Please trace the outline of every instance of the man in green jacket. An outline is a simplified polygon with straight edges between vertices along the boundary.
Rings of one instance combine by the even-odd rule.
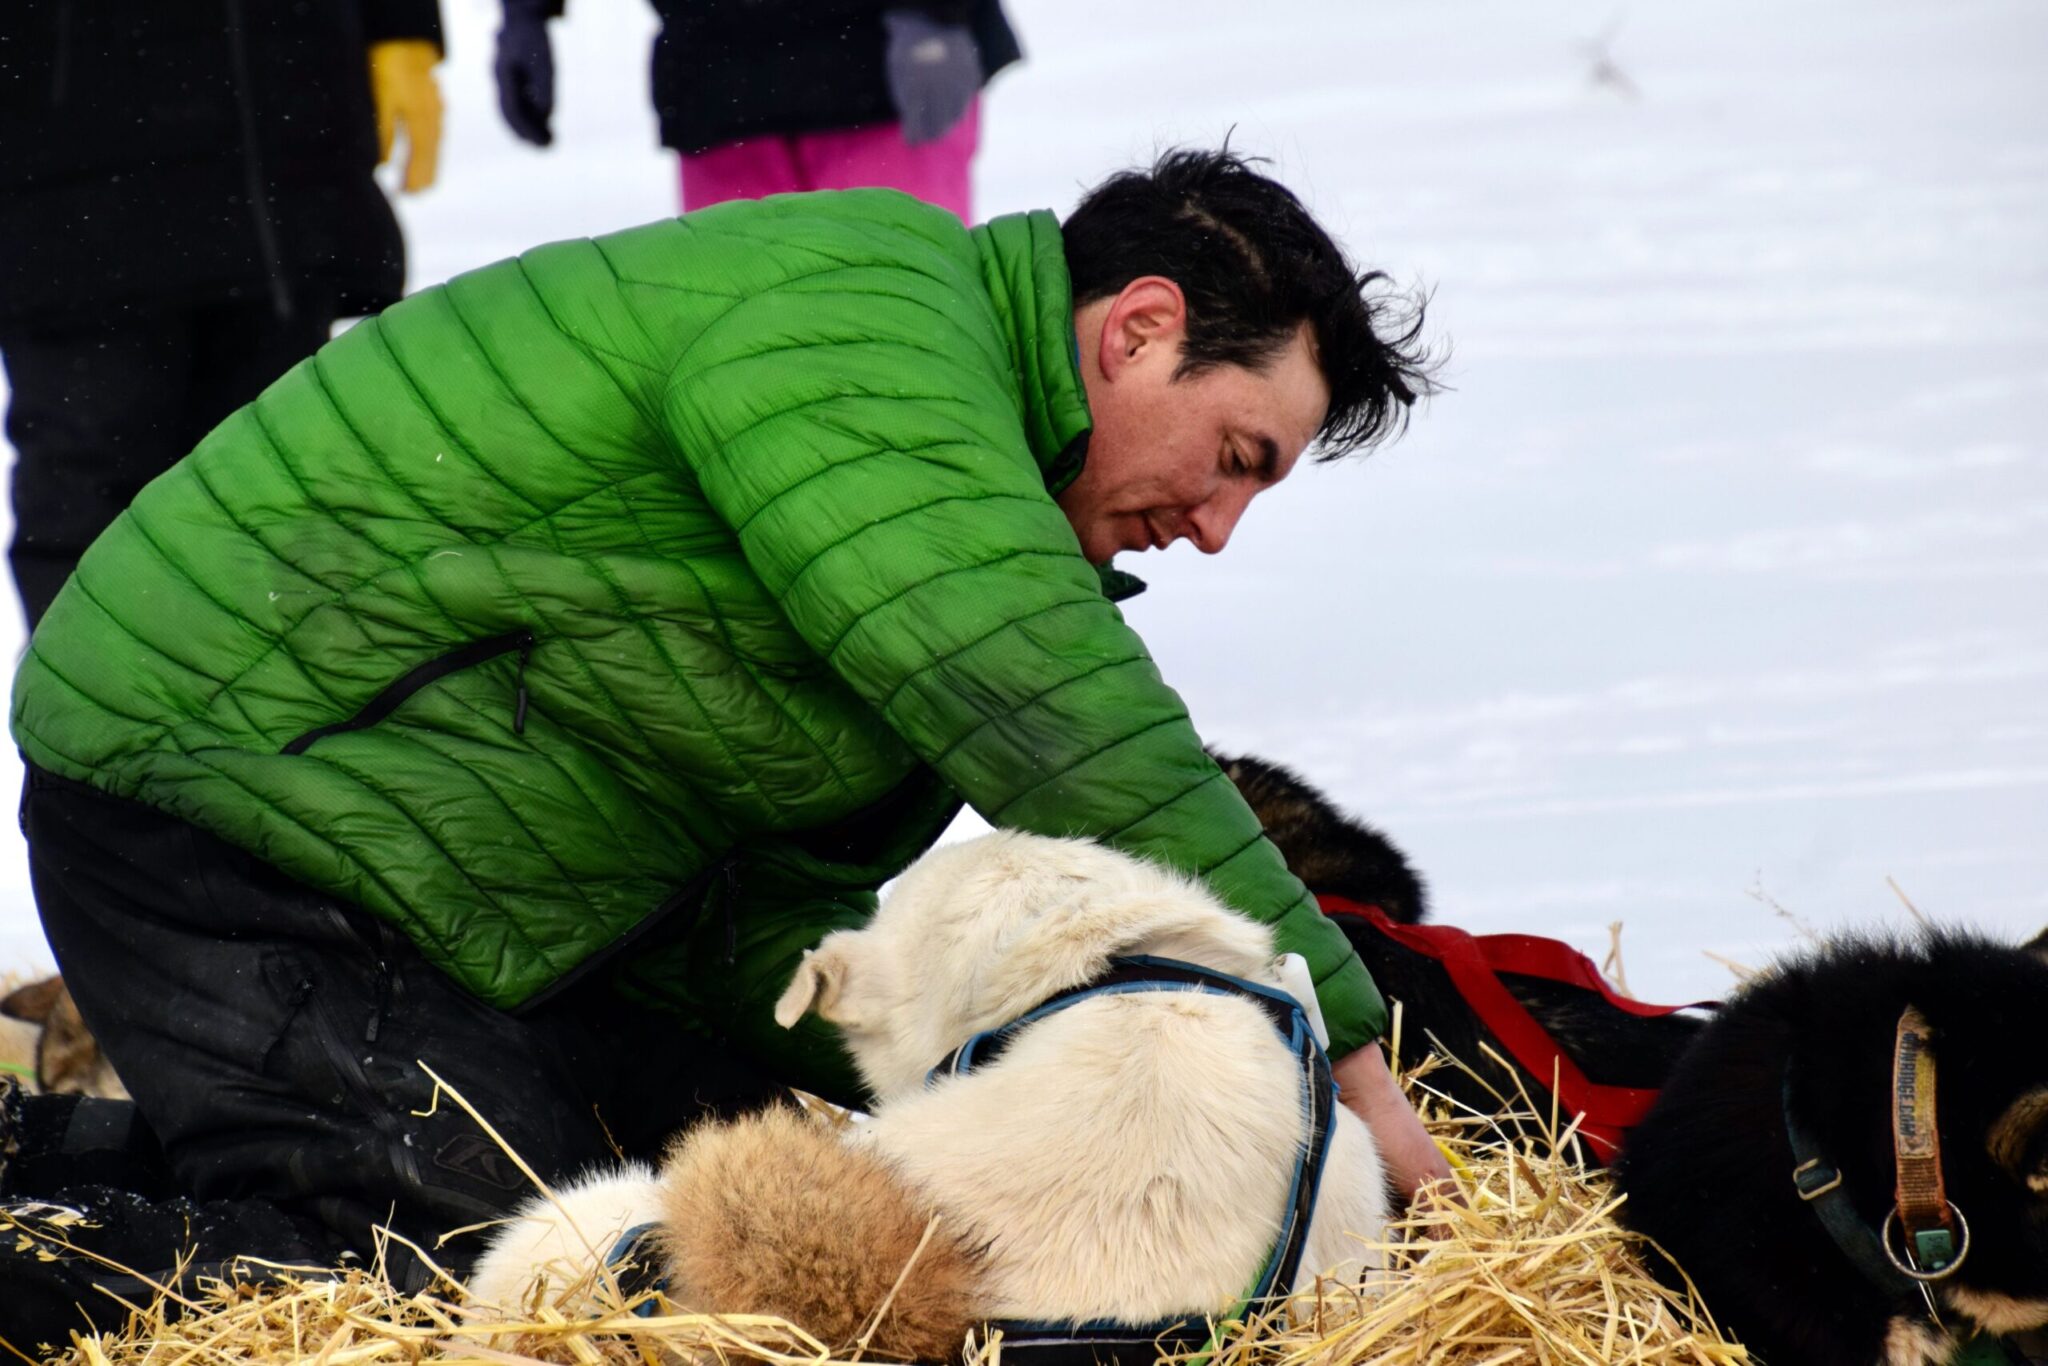
[[[1111,556],[1186,540],[1220,552],[1247,504],[1316,446],[1338,454],[1386,434],[1425,385],[1406,331],[1290,193],[1228,154],[1183,152],[1105,183],[1063,225],[1042,211],[975,227],[888,191],[738,203],[598,239],[551,244],[420,293],[333,341],[217,429],[96,543],[36,634],[16,681],[12,727],[30,768],[23,816],[44,926],[80,1007],[162,1142],[179,1186],[234,1228],[252,1206],[285,1221],[303,1246],[234,1246],[223,1232],[212,1251],[330,1257],[384,1220],[416,1239],[492,1217],[521,1195],[522,1177],[418,1070],[422,1059],[462,1092],[545,1177],[658,1143],[701,1109],[744,1104],[778,1080],[858,1099],[832,1038],[773,1025],[771,1004],[807,945],[871,912],[875,889],[931,843],[965,799],[995,825],[1094,838],[1192,871],[1310,961],[1346,1092],[1409,1187],[1443,1170],[1373,1047],[1386,1013],[1365,971],[1267,842],[1112,602]]]

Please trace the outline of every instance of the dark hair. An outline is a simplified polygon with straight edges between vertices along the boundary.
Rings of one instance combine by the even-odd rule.
[[[1275,358],[1305,322],[1312,331],[1318,361],[1332,398],[1317,437],[1325,461],[1373,444],[1403,426],[1415,398],[1434,392],[1431,357],[1419,344],[1424,301],[1390,298],[1384,272],[1360,273],[1287,188],[1252,169],[1252,162],[1231,152],[1176,149],[1162,154],[1148,171],[1123,171],[1092,189],[1061,227],[1076,307],[1117,294],[1133,279],[1156,274],[1179,284],[1187,301],[1186,339],[1177,378],[1229,363],[1259,370]]]

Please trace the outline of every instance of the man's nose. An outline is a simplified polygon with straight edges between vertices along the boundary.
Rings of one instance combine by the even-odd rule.
[[[1204,554],[1216,554],[1224,549],[1248,505],[1254,491],[1225,487],[1188,512],[1186,519],[1186,534],[1191,543]]]

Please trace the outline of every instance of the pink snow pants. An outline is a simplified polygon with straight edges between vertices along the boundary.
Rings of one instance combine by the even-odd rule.
[[[913,147],[904,144],[899,123],[891,122],[802,134],[756,136],[680,157],[681,202],[684,212],[728,200],[751,199],[784,192],[867,187],[892,187],[948,210],[971,223],[970,163],[978,144],[978,97],[960,121],[939,139]]]

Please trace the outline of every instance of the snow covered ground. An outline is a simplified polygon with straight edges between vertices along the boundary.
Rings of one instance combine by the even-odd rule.
[[[1449,385],[1399,444],[1357,465],[1307,469],[1256,506],[1228,554],[1207,560],[1184,548],[1128,564],[1154,584],[1128,611],[1214,742],[1291,762],[1394,834],[1433,880],[1439,916],[1476,928],[1546,931],[1598,954],[1620,919],[1632,986],[1653,999],[1716,995],[1730,979],[1702,950],[1758,963],[1809,926],[1906,923],[1888,875],[1930,916],[2027,934],[2048,922],[2048,435],[2048,10],[2027,0],[1628,3],[1624,0],[1263,0],[1011,0],[1031,59],[992,89],[978,174],[983,213],[1071,204],[1081,187],[1170,143],[1218,141],[1267,156],[1363,259],[1432,290],[1431,334],[1450,345]],[[553,237],[603,231],[673,211],[672,160],[657,151],[644,89],[650,14],[628,0],[578,2],[557,30],[562,104],[553,151],[517,145],[497,122],[488,71],[495,0],[444,0],[453,39],[442,185],[403,207],[418,286]],[[0,966],[46,961],[13,834],[0,861]]]

